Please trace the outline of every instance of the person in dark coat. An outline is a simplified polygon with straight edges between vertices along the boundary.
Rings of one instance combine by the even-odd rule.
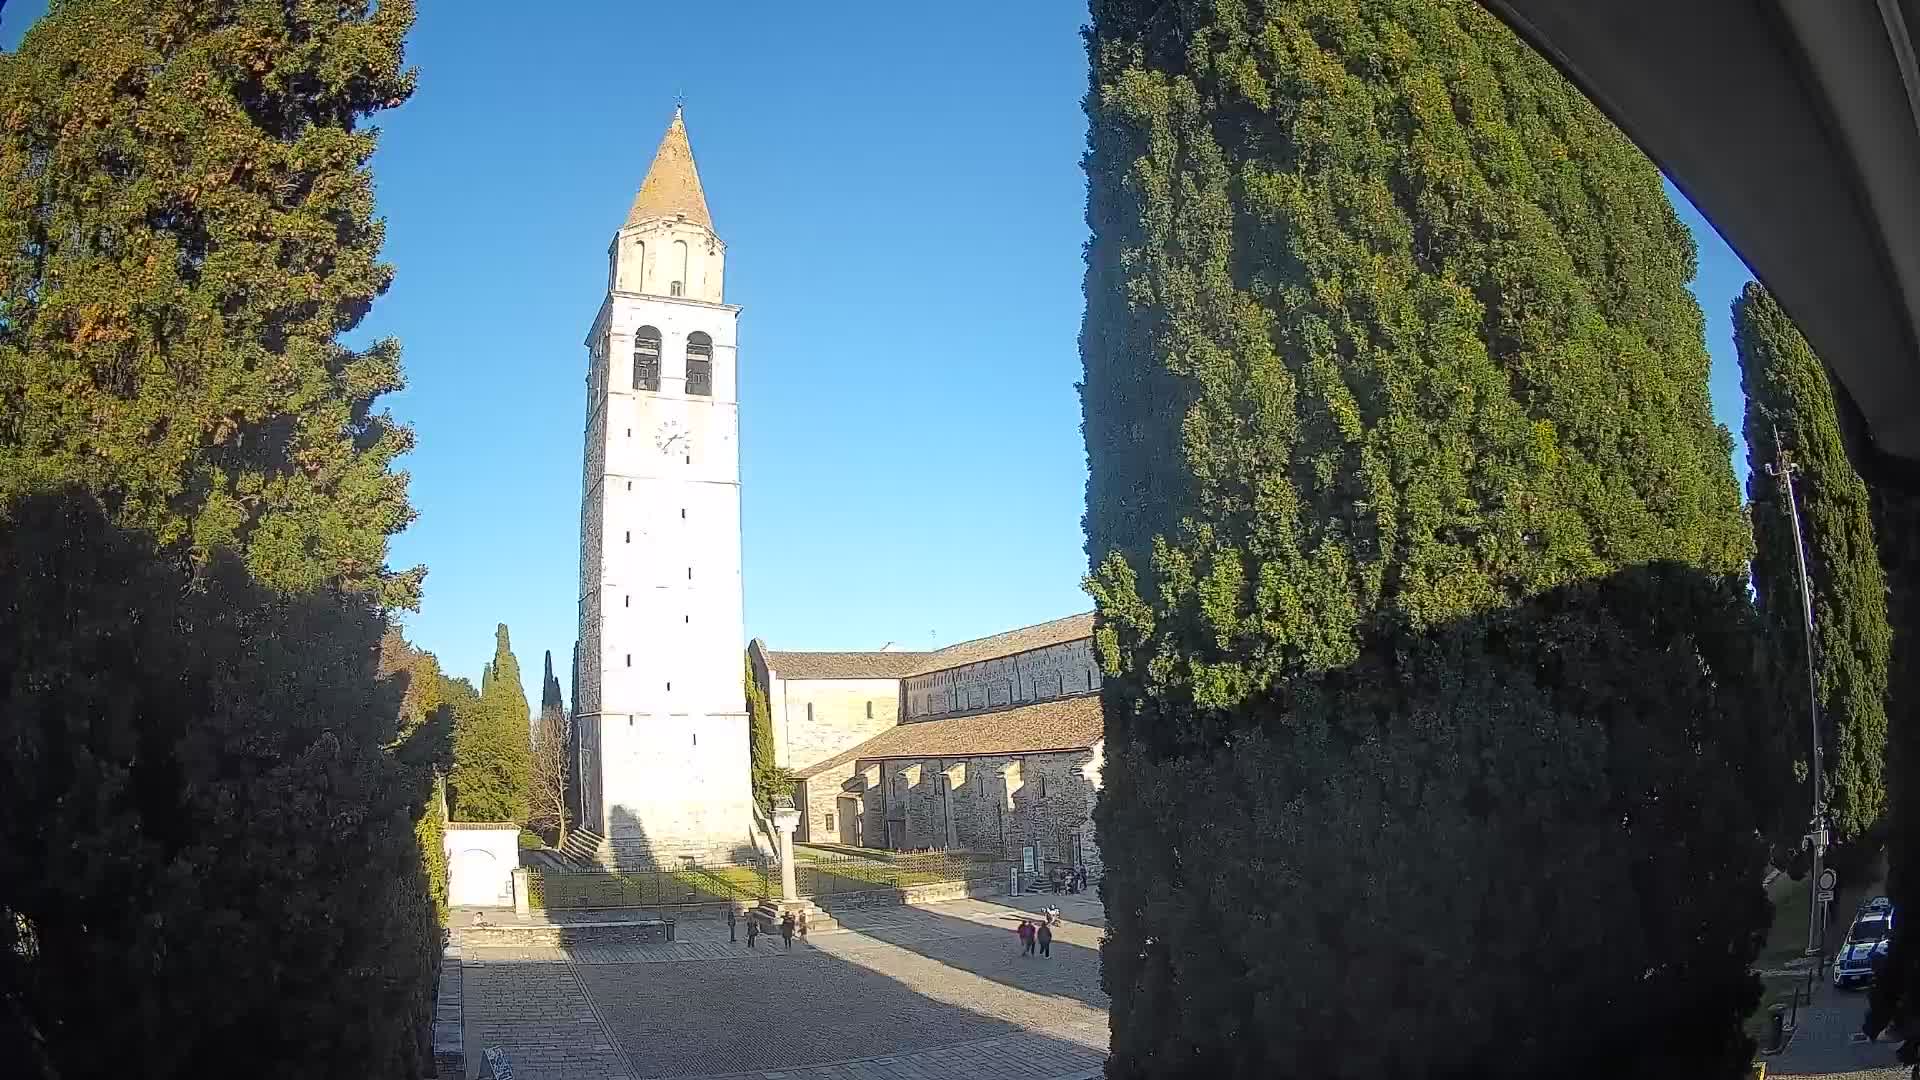
[[[1033,924],[1027,920],[1022,920],[1018,932],[1022,945],[1022,957],[1033,955],[1036,945],[1036,934]]]
[[[747,937],[750,948],[757,948],[757,938],[760,932],[758,920],[751,917],[749,917],[747,925]]]
[[[727,924],[729,928],[729,933],[730,943],[737,941],[736,931],[737,923],[737,912],[733,906],[729,905],[727,909]]]
[[[1039,955],[1050,957],[1050,947],[1053,937],[1050,926],[1043,922],[1037,929],[1037,936]]]
[[[789,911],[784,916],[781,923],[781,932],[786,948],[790,950],[796,927],[796,920],[793,912]]]

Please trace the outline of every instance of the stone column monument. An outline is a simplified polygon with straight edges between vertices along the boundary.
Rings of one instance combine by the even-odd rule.
[[[799,896],[795,861],[794,838],[800,816],[791,799],[783,796],[776,800],[771,817],[777,834],[780,875],[780,894],[778,898],[767,898],[748,916],[760,922],[766,932],[777,933],[784,917],[791,912],[804,933],[832,928],[838,924],[831,916],[811,902]]]

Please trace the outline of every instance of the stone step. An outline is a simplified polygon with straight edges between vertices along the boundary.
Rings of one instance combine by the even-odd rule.
[[[820,932],[838,928],[839,923],[833,915],[808,900],[790,902],[774,900],[765,900],[748,911],[747,917],[759,923],[765,933],[777,934],[786,913],[792,911],[809,932]]]

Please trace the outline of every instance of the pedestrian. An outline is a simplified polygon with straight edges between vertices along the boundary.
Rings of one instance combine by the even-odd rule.
[[[747,937],[750,948],[757,948],[757,938],[760,932],[758,920],[750,916],[747,922]]]
[[[1038,927],[1037,935],[1039,955],[1050,958],[1050,947],[1053,937],[1052,930],[1045,922]]]
[[[786,948],[790,951],[796,927],[796,920],[793,912],[789,911],[784,915],[781,924],[781,932]]]
[[[1021,956],[1025,957],[1034,954],[1036,943],[1036,935],[1034,927],[1031,921],[1022,919],[1018,932],[1022,945]]]
[[[729,933],[730,943],[737,942],[736,930],[737,922],[737,912],[733,906],[729,904],[727,910],[726,916]]]

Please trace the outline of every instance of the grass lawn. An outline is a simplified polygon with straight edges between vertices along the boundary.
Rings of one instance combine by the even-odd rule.
[[[1810,876],[1796,882],[1783,872],[1767,889],[1768,898],[1774,905],[1774,917],[1765,943],[1755,963],[1757,970],[1781,969],[1789,961],[1801,959],[1805,953],[1809,923],[1809,891],[1813,885]]]

